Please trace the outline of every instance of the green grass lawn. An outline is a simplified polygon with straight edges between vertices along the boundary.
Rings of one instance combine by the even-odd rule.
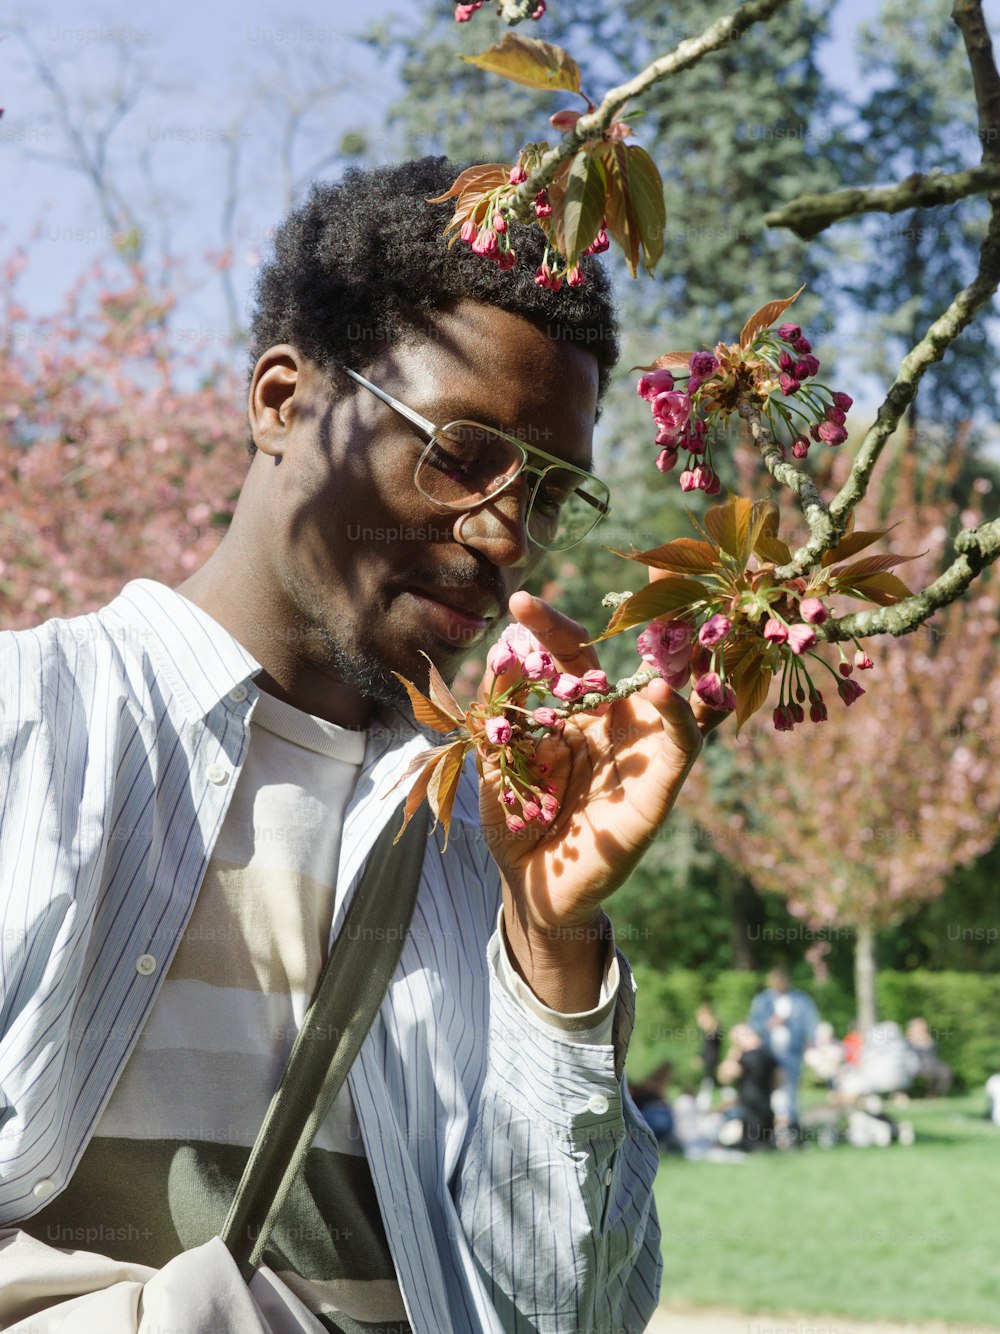
[[[655,1187],[663,1235],[664,1273],[662,1300],[666,1305],[730,1307],[748,1312],[799,1312],[914,1321],[937,1319],[1000,1329],[1000,1129],[984,1120],[984,1097],[917,1102],[891,1115],[912,1121],[918,1138],[913,1146],[863,1150],[841,1145],[827,1151],[812,1146],[796,1152],[749,1155],[743,1163],[721,1164],[663,1158]]]

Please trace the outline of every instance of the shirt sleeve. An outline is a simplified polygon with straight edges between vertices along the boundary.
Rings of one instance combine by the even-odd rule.
[[[634,1019],[634,982],[625,957],[617,951],[605,978],[609,988],[616,966],[619,983],[611,995],[611,1041],[604,1043],[592,1040],[605,1000],[584,1016],[555,1016],[559,1020],[586,1020],[577,1031],[550,1018],[555,1013],[515,995],[502,978],[502,942],[496,933],[489,943],[490,1007],[486,1076],[472,1133],[463,1153],[455,1186],[456,1206],[479,1273],[506,1330],[522,1334],[636,1334],[646,1328],[657,1305],[662,1268],[659,1227],[652,1193],[659,1157],[654,1137],[637,1113],[624,1087],[624,1062]]]

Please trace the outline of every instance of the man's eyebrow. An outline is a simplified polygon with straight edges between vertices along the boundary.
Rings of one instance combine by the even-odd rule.
[[[565,465],[593,476],[593,456],[589,457],[585,463],[567,459],[562,459],[544,444],[529,439],[525,439],[515,430],[500,422],[489,413],[474,415],[458,412],[454,404],[444,399],[438,424],[439,429],[458,421],[469,421],[488,428],[501,434],[513,437],[529,449],[541,450]]]

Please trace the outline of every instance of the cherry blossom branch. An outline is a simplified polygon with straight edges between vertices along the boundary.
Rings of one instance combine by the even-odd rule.
[[[499,0],[499,14],[504,23],[512,27],[528,18],[538,5],[538,0]]]
[[[995,520],[958,533],[954,544],[958,554],[950,566],[924,590],[895,604],[830,620],[816,628],[817,638],[830,642],[835,642],[885,633],[900,636],[910,633],[941,608],[957,600],[984,569],[1000,559],[1000,520]]]
[[[809,546],[818,545],[822,551],[832,548],[837,540],[827,507],[811,477],[785,460],[765,420],[759,405],[750,393],[740,392],[737,401],[737,408],[740,416],[747,424],[754,443],[767,469],[779,484],[788,487],[797,497],[812,536]],[[778,578],[785,577],[780,569],[775,573]]]
[[[602,705],[625,699],[642,689],[651,681],[661,676],[660,670],[646,665],[633,674],[618,680],[610,691],[604,693],[590,692],[566,707],[554,709],[558,717],[567,718],[579,713],[591,711]]]
[[[556,147],[548,151],[512,197],[511,212],[523,222],[533,222],[535,218],[533,203],[538,193],[552,183],[562,165],[575,156],[584,143],[601,138],[625,105],[656,84],[700,62],[705,56],[737,39],[750,27],[771,17],[791,0],[748,0],[741,7],[711,24],[700,36],[682,41],[673,52],[654,61],[636,76],[608,92],[595,110],[581,117]]]
[[[802,239],[810,240],[836,222],[868,212],[896,213],[914,208],[951,204],[971,195],[985,193],[1000,188],[1000,162],[988,162],[961,172],[921,174],[915,173],[897,185],[881,187],[847,189],[829,193],[801,195],[783,208],[765,215],[766,226],[788,228]]]
[[[933,322],[922,339],[903,359],[898,373],[863,440],[846,481],[827,509],[834,541],[844,534],[852,511],[866,493],[879,456],[916,395],[922,377],[943,355],[1000,287],[1000,189],[989,194],[991,217],[981,247],[976,278],[953,299],[947,310]],[[1000,81],[980,0],[955,0],[953,18],[962,31],[971,69],[979,113],[979,132],[983,147],[984,164],[1000,164]],[[780,579],[801,574],[830,548],[829,533],[820,534],[811,527],[812,539],[795,553],[791,564],[776,571]]]

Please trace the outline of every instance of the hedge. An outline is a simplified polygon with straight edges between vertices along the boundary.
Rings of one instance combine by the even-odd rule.
[[[898,972],[880,971],[877,986],[879,1018],[904,1025],[915,1016],[924,1016],[937,1041],[940,1057],[953,1068],[956,1089],[980,1089],[989,1076],[1000,1071],[1000,976],[921,970]],[[658,971],[646,965],[635,965],[634,972],[638,989],[636,1024],[629,1052],[628,1073],[634,1079],[642,1079],[652,1067],[668,1059],[675,1063],[675,1088],[696,1087],[699,1077],[695,1057],[701,1042],[694,1017],[699,1002],[710,1001],[725,1031],[747,1017],[752,996],[766,984],[758,975],[747,971],[725,971],[708,978],[692,970]],[[817,984],[795,980],[815,998],[821,1016],[831,1022],[840,1037],[852,1026],[855,1012],[853,996],[837,983]]]

